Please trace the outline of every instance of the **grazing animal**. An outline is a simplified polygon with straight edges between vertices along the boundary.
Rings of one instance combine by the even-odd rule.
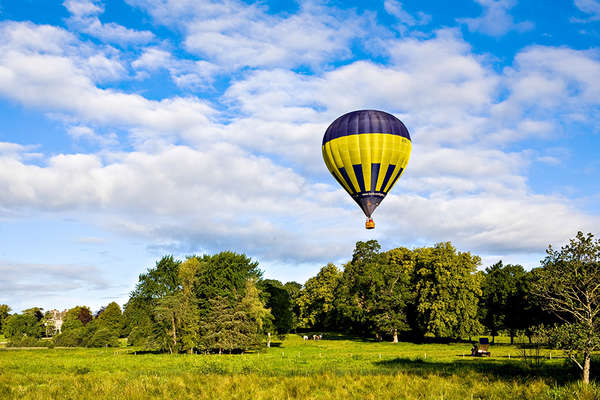
[[[309,339],[308,336],[304,335],[306,336],[303,336],[303,340],[305,340],[305,341]]]

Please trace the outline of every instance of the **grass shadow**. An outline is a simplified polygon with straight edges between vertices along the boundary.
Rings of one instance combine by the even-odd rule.
[[[550,363],[539,365],[531,365],[519,360],[512,361],[481,358],[471,358],[449,362],[442,362],[428,361],[421,359],[412,359],[400,357],[388,360],[374,361],[375,366],[421,376],[435,375],[440,376],[462,375],[474,372],[499,380],[526,380],[530,378],[541,378],[552,383],[564,384],[574,382],[580,379],[579,371],[573,366],[566,363]]]

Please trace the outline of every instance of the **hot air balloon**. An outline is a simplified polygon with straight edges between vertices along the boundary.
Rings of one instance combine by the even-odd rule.
[[[327,129],[324,135],[322,145],[323,158],[328,169],[341,186],[348,192],[361,208],[367,217],[366,228],[373,229],[375,225],[371,215],[387,194],[401,175],[407,165],[411,150],[411,141],[408,130],[402,122],[392,115],[382,111],[372,110],[360,110],[348,113],[337,118]]]

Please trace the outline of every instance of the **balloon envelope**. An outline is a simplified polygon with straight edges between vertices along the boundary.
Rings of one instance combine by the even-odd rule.
[[[358,204],[368,218],[400,177],[408,162],[411,150],[411,141],[408,130],[402,122],[392,115],[385,112],[374,110],[361,110],[348,113],[336,119],[328,128],[323,136],[322,151],[324,160],[327,167],[336,180],[352,197]]]

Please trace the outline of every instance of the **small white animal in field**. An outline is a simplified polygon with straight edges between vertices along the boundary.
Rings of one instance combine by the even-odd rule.
[[[303,340],[305,340],[305,341],[309,339],[308,336],[304,335],[306,336],[303,336]]]

